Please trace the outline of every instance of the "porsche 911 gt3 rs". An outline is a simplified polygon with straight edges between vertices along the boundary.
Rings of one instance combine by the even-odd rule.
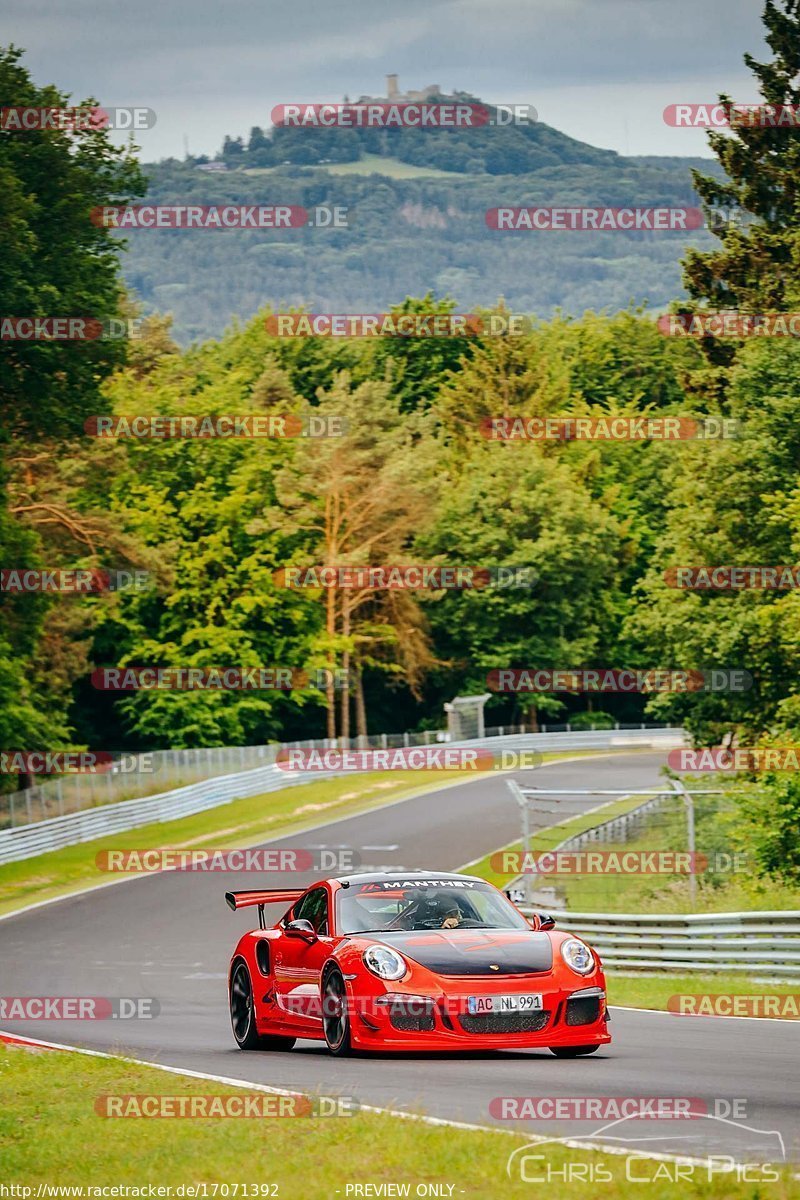
[[[353,875],[321,881],[304,890],[286,889],[225,893],[230,909],[257,906],[260,926],[240,937],[229,970],[229,1003],[234,1038],[242,1050],[290,1049],[298,1038],[324,1039],[332,1055],[345,1055],[354,1051],[430,1051],[548,1047],[557,1057],[585,1056],[609,1041],[605,981],[599,958],[581,938],[553,929],[553,920],[540,913],[528,920],[505,895],[484,880],[462,874],[423,872],[393,872]],[[274,927],[266,927],[265,908],[280,904],[285,911]]]

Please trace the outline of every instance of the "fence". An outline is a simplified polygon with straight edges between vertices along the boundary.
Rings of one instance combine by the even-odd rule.
[[[164,822],[228,803],[235,799],[276,791],[291,785],[327,777],[319,772],[291,774],[274,765],[274,757],[280,746],[270,746],[272,762],[254,769],[196,783],[158,795],[108,804],[0,830],[0,864],[25,859],[49,851],[157,822]],[[608,749],[682,743],[685,735],[681,729],[659,727],[561,733],[497,735],[498,749],[516,750]],[[403,739],[429,736],[435,740],[436,733],[425,735],[396,735],[396,739],[376,739],[378,746],[426,744]],[[456,743],[466,746],[484,744],[477,741]],[[331,743],[303,743],[320,748]]]
[[[605,967],[618,970],[699,972],[704,971],[756,971],[773,977],[800,978],[800,911],[741,912],[682,915],[607,914],[553,911],[558,929],[579,935],[598,951]],[[535,909],[522,905],[523,911],[529,914]]]
[[[273,764],[253,770],[205,781],[159,795],[99,806],[85,811],[0,831],[0,864],[29,858],[42,853],[151,824],[166,822],[229,803],[235,799],[277,791],[286,787],[330,776],[321,773],[290,775]]]
[[[675,793],[665,793],[652,797],[635,808],[590,828],[565,840],[556,849],[560,851],[579,850],[588,845],[599,842],[626,842],[636,835],[647,824],[649,816],[663,806],[666,801],[674,802],[676,798]]]
[[[272,743],[245,747],[218,747],[183,750],[167,750],[122,756],[112,767],[97,774],[79,774],[62,776],[19,791],[0,795],[0,830],[166,791],[206,779],[234,774],[273,764],[282,745]],[[447,732],[430,730],[417,733],[380,734],[363,738],[295,741],[284,744],[290,747],[307,749],[331,747],[369,749],[425,746],[448,740]],[[485,730],[483,737],[530,736],[523,726],[501,726]],[[571,731],[568,725],[542,727],[543,733]],[[623,733],[627,726],[617,726],[615,732]]]

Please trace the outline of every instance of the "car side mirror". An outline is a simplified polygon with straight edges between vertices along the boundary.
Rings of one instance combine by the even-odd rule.
[[[306,941],[311,942],[317,940],[317,935],[311,922],[306,919],[297,919],[288,922],[285,926],[285,932],[287,936],[298,937]]]
[[[547,913],[540,912],[534,914],[529,918],[529,922],[534,930],[541,931],[549,930],[555,928],[555,919]]]

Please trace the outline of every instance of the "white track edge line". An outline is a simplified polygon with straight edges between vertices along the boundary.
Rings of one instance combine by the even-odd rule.
[[[561,1145],[596,1153],[601,1152],[620,1156],[632,1153],[656,1160],[707,1166],[710,1160],[656,1152],[632,1150],[626,1147],[584,1142],[579,1140],[556,1139],[530,1134],[524,1130],[482,1125],[359,1103],[358,1111],[393,1117],[434,1126],[440,1126],[475,1132],[496,1133],[528,1139],[530,1145],[556,1141]],[[313,1093],[299,1091],[157,1063],[66,1044],[55,1043],[0,1031],[0,1035],[16,1039],[17,1046],[25,1042],[48,1049],[64,1051],[151,1068],[175,1075],[214,1082],[229,1086],[286,1096],[309,1096]]]
[[[727,1014],[684,1014],[674,1013],[664,1009],[652,1009],[610,1004],[609,1008],[623,1011],[653,1014],[670,1016],[674,1018],[705,1020],[739,1020],[766,1021],[785,1025],[794,1023],[800,1026],[800,1019]]]

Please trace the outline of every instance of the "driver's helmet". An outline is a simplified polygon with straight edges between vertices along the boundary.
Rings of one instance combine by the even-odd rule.
[[[424,895],[419,915],[426,920],[443,920],[449,915],[454,913],[461,916],[459,905],[453,896],[447,896],[432,890]]]
[[[423,920],[432,920],[440,915],[440,906],[443,899],[440,893],[431,888],[426,890],[417,896],[417,918]]]

